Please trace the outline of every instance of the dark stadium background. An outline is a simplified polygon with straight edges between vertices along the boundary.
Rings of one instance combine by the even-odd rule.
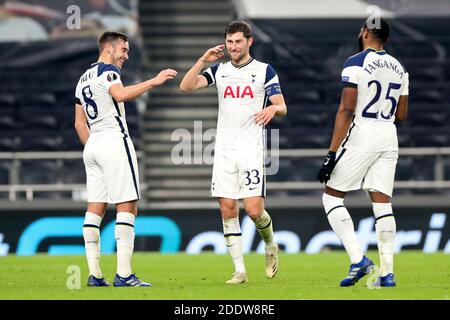
[[[345,58],[357,52],[357,35],[371,5],[379,5],[392,24],[392,35],[386,49],[403,63],[410,75],[409,116],[407,122],[398,127],[400,151],[393,202],[397,216],[398,250],[419,249],[425,252],[450,251],[450,91],[450,2],[442,0],[427,1],[411,0],[336,1],[333,7],[324,7],[325,1],[233,1],[229,0],[103,1],[0,1],[0,256],[9,253],[27,255],[43,252],[54,254],[83,253],[82,224],[85,208],[85,174],[81,156],[82,148],[74,129],[74,89],[79,76],[97,57],[96,37],[107,28],[130,34],[130,58],[122,72],[124,84],[129,84],[152,77],[160,70],[169,67],[180,71],[176,79],[135,101],[126,103],[126,114],[131,136],[139,152],[141,184],[140,222],[149,228],[137,231],[136,250],[171,252],[226,251],[222,236],[218,205],[209,196],[211,168],[207,152],[211,142],[210,129],[215,127],[217,114],[217,98],[213,87],[192,95],[183,95],[177,87],[185,72],[207,48],[223,43],[224,28],[232,19],[246,19],[252,24],[255,40],[252,52],[254,58],[270,63],[277,70],[288,107],[287,117],[274,120],[268,129],[269,166],[278,167],[277,174],[267,177],[268,196],[266,204],[273,217],[276,237],[286,252],[315,252],[341,248],[330,231],[321,203],[322,186],[314,179],[329,145],[335,113],[340,99],[340,71]],[[370,200],[364,192],[354,192],[346,201],[361,239],[374,234]],[[186,154],[182,165],[174,162],[174,148],[189,137],[192,153]],[[259,240],[251,227],[244,229],[245,251],[258,250]],[[103,224],[102,240],[111,238],[111,229],[107,227],[115,216],[112,206]],[[71,5],[79,6],[81,17],[78,30],[74,9]],[[368,248],[376,249],[374,238],[366,238]]]

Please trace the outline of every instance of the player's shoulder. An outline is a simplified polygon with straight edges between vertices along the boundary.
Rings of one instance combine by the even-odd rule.
[[[270,74],[271,75],[276,74],[276,72],[274,68],[268,63],[252,58],[248,63],[248,64],[244,70],[247,70],[247,72],[256,73]]]
[[[367,49],[363,51],[362,51],[351,56],[346,59],[344,63],[343,68],[352,67],[362,67],[364,64],[364,62],[367,57],[372,51],[372,50]]]
[[[97,75],[98,77],[102,75],[104,73],[108,71],[112,71],[115,72],[120,75],[120,70],[117,66],[113,64],[97,63],[98,64],[94,64],[93,66],[97,65]]]
[[[228,61],[224,62],[219,62],[212,67],[216,67],[218,69],[225,69],[233,67],[233,66],[231,61]]]
[[[386,52],[386,56],[390,59],[395,63],[401,66],[402,69],[403,67],[403,73],[407,73],[408,72],[403,64],[395,57],[387,53]]]
[[[264,71],[269,68],[273,69],[271,65],[268,63],[258,60],[254,58],[251,58],[247,65],[248,69],[253,69],[264,70]]]
[[[224,63],[219,62],[210,66],[206,69],[205,69],[203,74],[205,75],[206,74],[204,73],[211,74],[214,79],[218,70],[223,68],[224,64]]]
[[[252,64],[248,64],[253,66],[256,67],[265,67],[269,64],[262,61],[258,60],[254,58],[252,58],[251,63]]]
[[[222,69],[227,68],[227,66],[229,62],[218,62],[214,64],[213,64],[206,69],[207,70],[212,70],[210,71],[214,74],[216,74],[217,71]]]

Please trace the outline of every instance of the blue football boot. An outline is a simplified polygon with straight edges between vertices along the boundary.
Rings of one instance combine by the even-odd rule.
[[[380,286],[383,287],[395,287],[396,285],[395,278],[394,280],[394,275],[391,273],[390,273],[383,277],[380,277]]]
[[[135,274],[131,274],[131,275],[125,278],[121,277],[117,274],[116,275],[113,283],[114,287],[149,287],[153,286],[149,283],[144,282],[137,278]]]
[[[340,286],[343,287],[353,286],[355,284],[363,277],[368,274],[372,272],[374,268],[374,264],[370,259],[365,256],[363,256],[363,258],[359,263],[350,265],[348,276],[340,282]]]
[[[92,275],[90,275],[88,279],[87,287],[96,287],[109,286],[109,283],[105,280],[107,279],[101,278],[97,278]]]

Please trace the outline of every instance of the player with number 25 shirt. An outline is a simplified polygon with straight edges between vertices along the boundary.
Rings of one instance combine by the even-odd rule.
[[[387,53],[383,48],[389,36],[390,26],[383,18],[373,21],[367,20],[360,31],[359,38],[360,52],[348,58],[344,64],[342,75],[343,88],[340,107],[336,116],[334,132],[329,152],[318,174],[319,181],[326,183],[323,203],[329,223],[341,241],[350,258],[351,264],[348,276],[340,282],[340,286],[351,286],[374,268],[373,262],[364,255],[357,241],[352,220],[343,202],[346,193],[353,190],[362,189],[368,192],[371,197],[381,265],[379,282],[381,286],[390,287],[395,285],[393,270],[394,239],[396,228],[391,202],[398,151],[397,129],[394,123],[399,123],[406,119],[409,89],[409,77],[407,71],[397,59]]]

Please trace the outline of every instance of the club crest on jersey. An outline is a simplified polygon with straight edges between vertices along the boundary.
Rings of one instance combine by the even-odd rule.
[[[250,98],[254,98],[254,96],[251,88],[252,87],[247,85],[243,89],[241,86],[237,86],[233,88],[232,86],[227,86],[225,89],[224,94],[224,98],[244,98],[247,96]]]

